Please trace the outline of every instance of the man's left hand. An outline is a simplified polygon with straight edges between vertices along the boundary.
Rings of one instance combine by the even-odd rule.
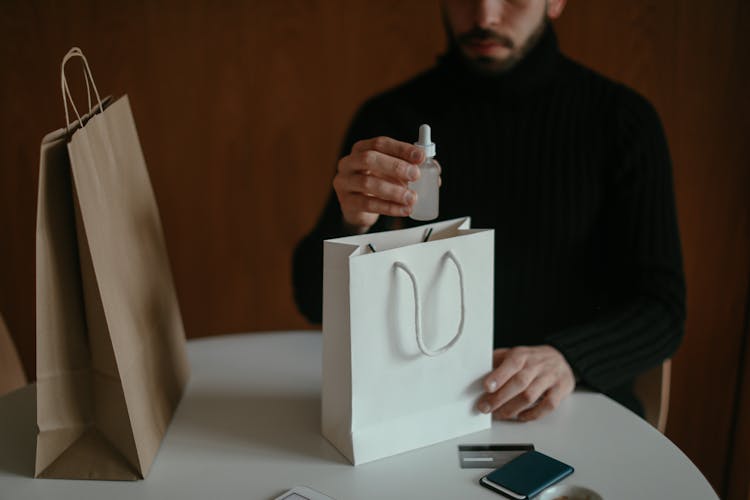
[[[477,403],[477,408],[484,413],[492,412],[495,419],[528,421],[536,419],[554,410],[564,398],[570,394],[575,387],[575,378],[571,368],[561,353],[551,345],[529,347],[520,347],[497,349],[493,352],[493,371],[482,381],[486,392]]]

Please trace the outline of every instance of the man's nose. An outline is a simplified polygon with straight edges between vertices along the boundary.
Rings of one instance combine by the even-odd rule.
[[[504,0],[478,0],[478,3],[476,11],[476,22],[479,27],[485,29],[489,29],[498,25],[500,22],[502,15]]]

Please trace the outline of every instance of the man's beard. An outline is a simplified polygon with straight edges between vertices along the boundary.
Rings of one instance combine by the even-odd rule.
[[[499,75],[510,70],[523,59],[539,40],[545,31],[547,24],[547,17],[543,15],[537,26],[523,45],[516,47],[511,39],[493,31],[484,29],[477,26],[471,30],[456,37],[445,18],[445,24],[449,42],[461,55],[469,67],[481,74],[488,75]],[[469,43],[478,41],[490,41],[504,46],[511,50],[510,55],[501,60],[486,56],[470,57],[462,49],[462,43]]]

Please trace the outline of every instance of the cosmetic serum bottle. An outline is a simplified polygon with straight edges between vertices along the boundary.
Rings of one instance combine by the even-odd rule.
[[[417,195],[417,201],[409,218],[420,221],[427,221],[432,220],[438,217],[439,201],[439,184],[441,168],[437,161],[434,159],[436,152],[436,148],[431,139],[431,131],[430,126],[426,124],[422,124],[419,128],[419,134],[418,141],[413,144],[424,149],[425,153],[425,160],[419,165],[420,173],[420,177],[417,181],[409,183],[409,188],[415,191]]]

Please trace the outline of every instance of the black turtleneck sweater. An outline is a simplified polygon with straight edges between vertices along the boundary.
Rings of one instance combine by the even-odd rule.
[[[685,290],[669,153],[659,118],[652,106],[635,92],[571,61],[559,52],[554,32],[549,27],[531,51],[511,70],[499,76],[482,76],[469,69],[456,48],[450,49],[431,70],[398,87],[367,101],[358,111],[348,131],[341,155],[347,155],[355,141],[383,135],[407,142],[415,141],[419,124],[430,123],[442,172],[440,220],[470,215],[473,227],[495,229],[495,347],[549,344],[561,351],[581,381],[637,411],[641,410],[631,391],[633,377],[672,355],[681,341],[685,316]],[[299,244],[295,252],[293,277],[296,302],[304,315],[313,322],[321,322],[323,240],[344,235],[341,211],[333,191],[316,227]],[[381,216],[371,232],[394,228],[394,219]],[[409,219],[402,219],[404,227],[416,224]]]

